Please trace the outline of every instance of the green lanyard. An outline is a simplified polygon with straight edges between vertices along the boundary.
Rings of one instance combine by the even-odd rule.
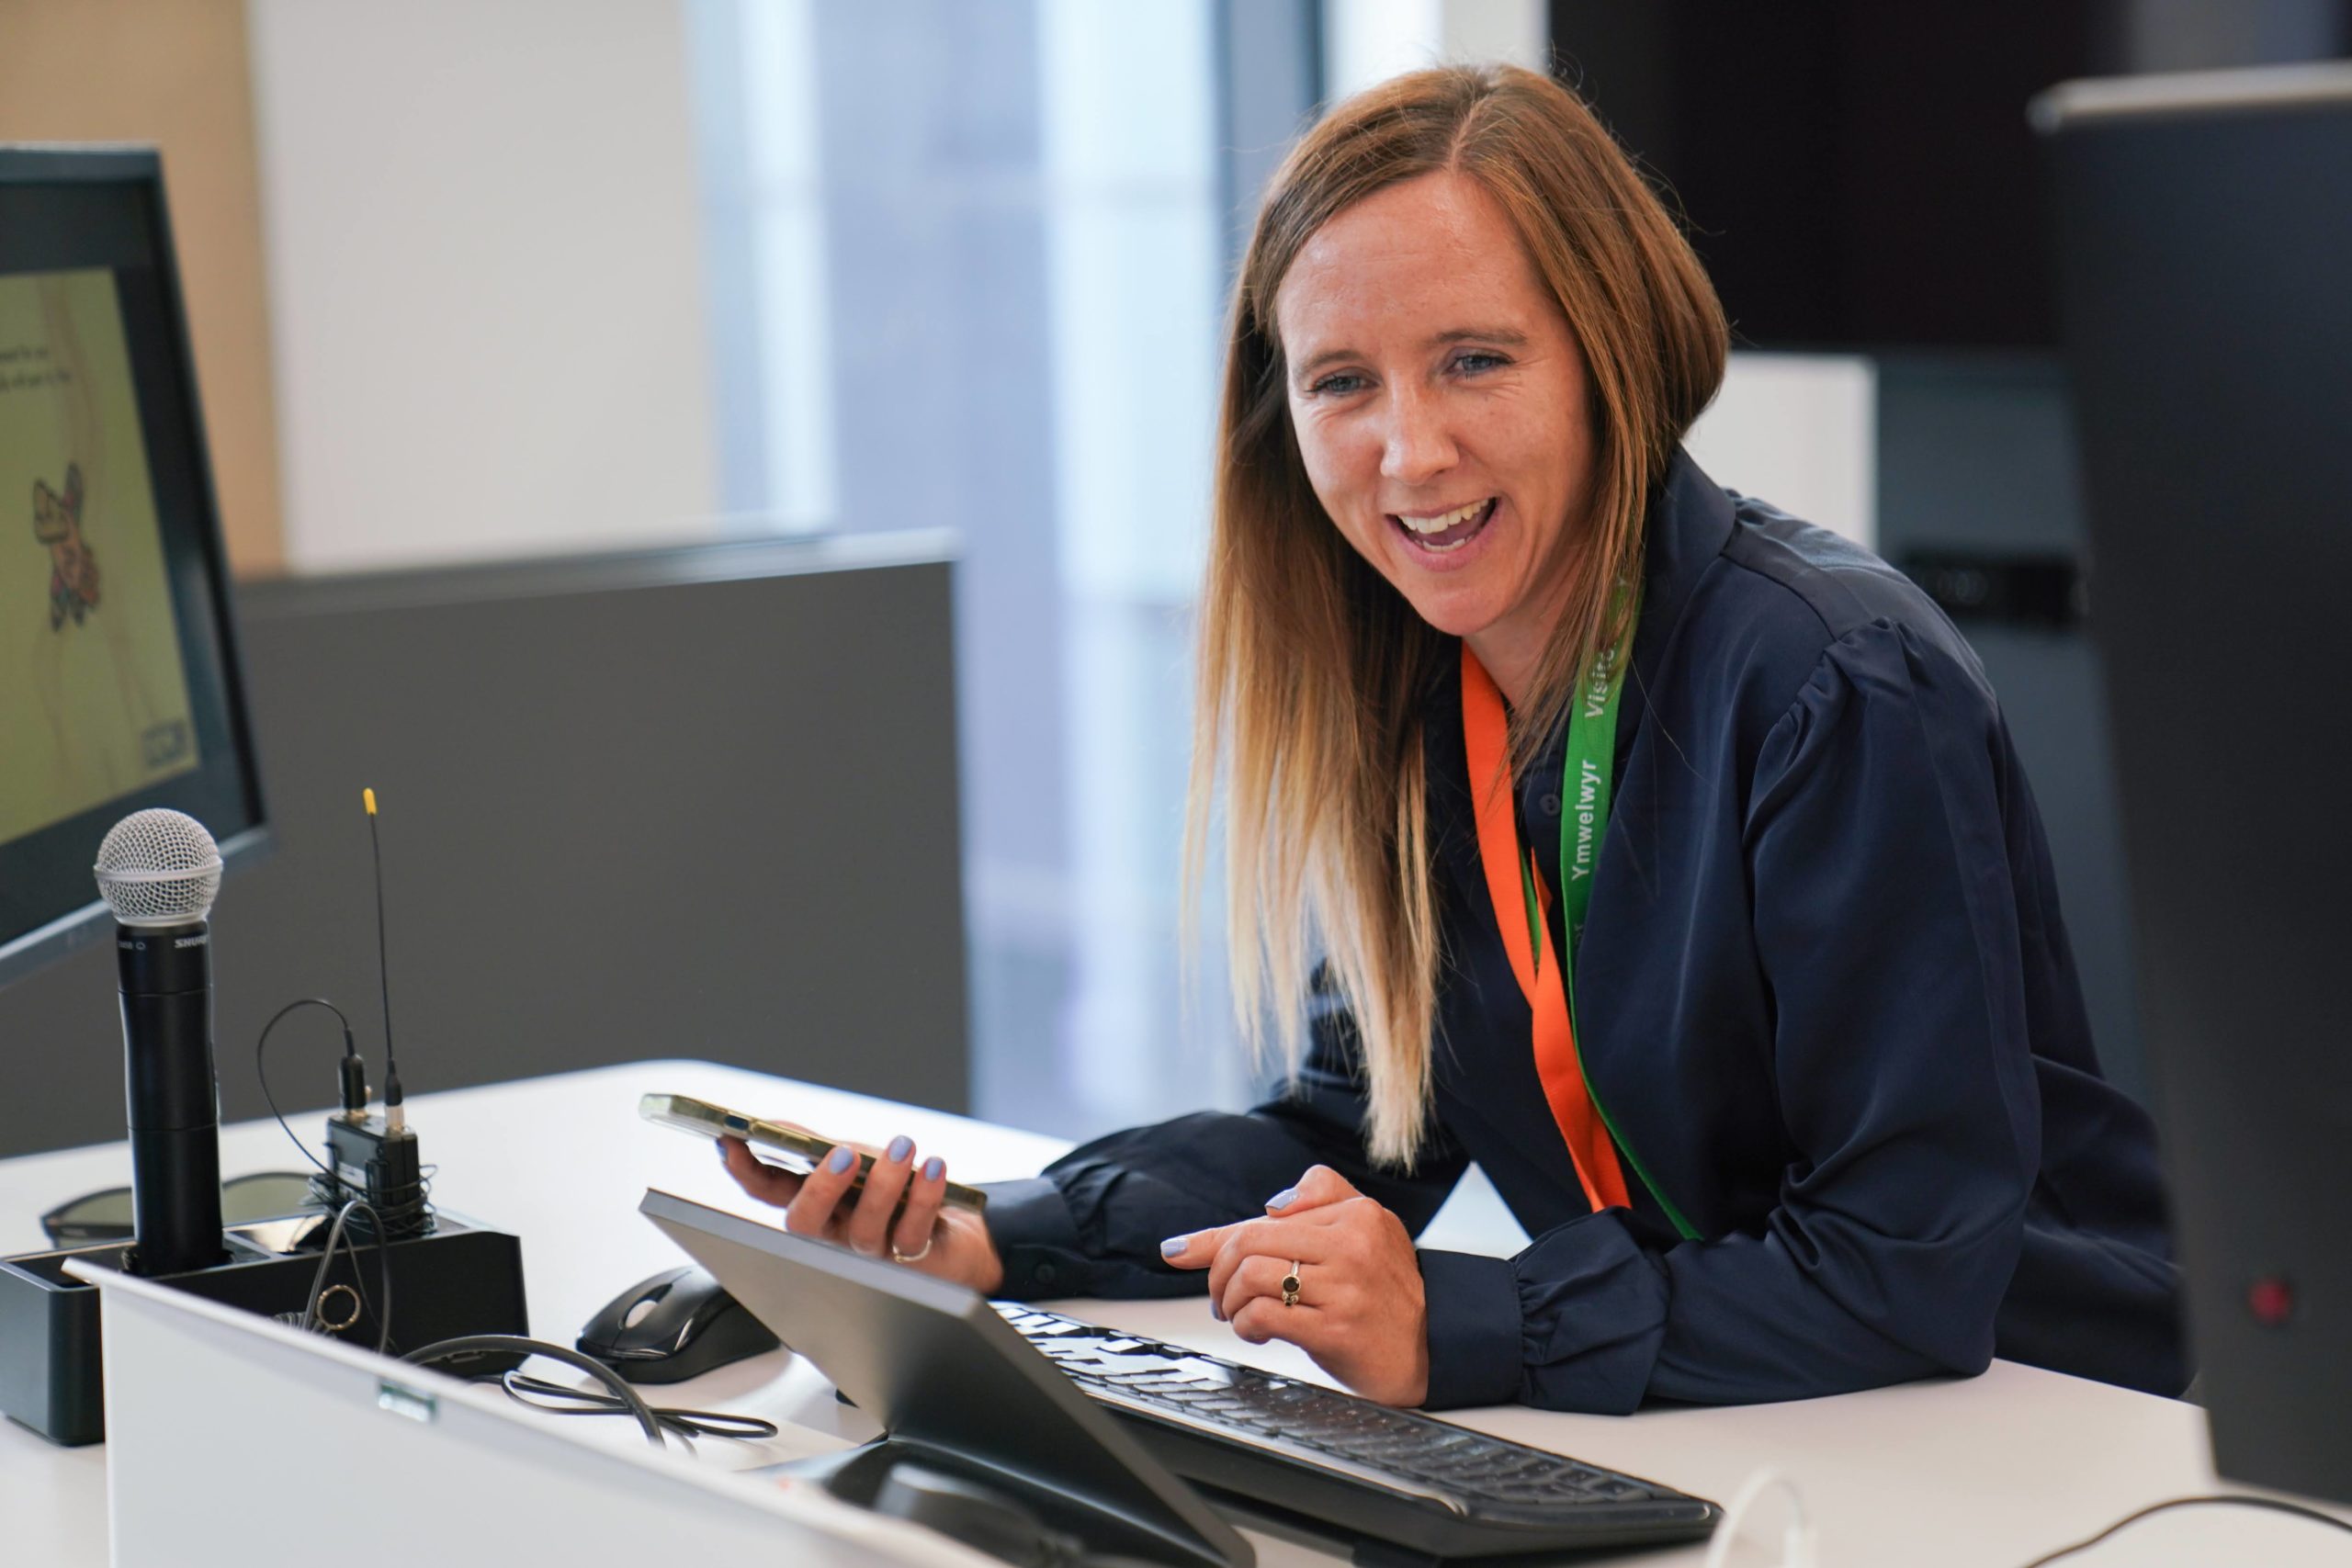
[[[1565,966],[1562,977],[1587,1095],[1620,1151],[1684,1239],[1700,1240],[1700,1234],[1668,1199],[1633,1150],[1592,1086],[1583,1064],[1582,1031],[1576,1015],[1576,958],[1589,907],[1593,877],[1609,819],[1613,783],[1617,716],[1634,623],[1629,615],[1621,641],[1597,657],[1587,669],[1573,699],[1566,733],[1561,784],[1559,858]],[[1534,962],[1540,967],[1544,945],[1532,860],[1522,860],[1521,870]]]
[[[1613,781],[1616,720],[1623,677],[1625,639],[1589,665],[1573,700],[1566,734],[1561,787],[1559,858],[1566,964],[1563,978],[1573,1026],[1575,1010],[1575,957],[1588,916],[1592,879],[1608,821]],[[1535,964],[1540,969],[1544,945],[1532,863],[1522,863],[1521,872]]]

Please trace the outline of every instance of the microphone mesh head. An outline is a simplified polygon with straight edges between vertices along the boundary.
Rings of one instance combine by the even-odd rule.
[[[211,834],[193,818],[174,810],[156,808],[138,812],[116,824],[100,845],[95,870],[100,893],[120,923],[136,926],[183,925],[205,919],[217,895],[223,864]]]

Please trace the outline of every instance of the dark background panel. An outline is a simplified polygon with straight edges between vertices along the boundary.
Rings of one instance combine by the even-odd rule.
[[[364,785],[380,803],[393,1014],[404,1084],[413,1093],[650,1057],[701,1057],[961,1111],[967,1072],[950,566],[935,554],[867,539],[855,558],[888,563],[827,570],[842,553],[818,544],[719,547],[629,559],[262,583],[241,595],[248,674],[278,852],[225,886],[214,911],[217,1036],[225,1116],[263,1114],[252,1058],[258,1028],[286,1000],[322,994],[342,1005],[378,1072],[382,1033]],[[97,947],[0,991],[0,1156],[120,1137],[124,1084],[110,947]],[[272,1084],[282,1104],[318,1106],[333,1098],[333,1019],[313,1010],[288,1020],[272,1042]]]
[[[2352,0],[1550,0],[1555,67],[1678,201],[1743,346],[1781,349],[2054,349],[2056,343],[2050,201],[2026,111],[2036,93],[2069,78],[2233,67],[2340,57],[2352,48]]]
[[[2054,341],[2046,220],[2026,104],[2053,83],[2110,68],[2119,51],[2106,41],[2105,6],[2078,0],[1934,0],[1889,6],[1882,0],[1835,0],[1728,6],[1692,0],[1627,6],[1610,0],[1553,0],[1550,16],[1560,68],[1629,148],[1674,191],[1742,345],[1795,347],[1873,345],[2047,346]]]

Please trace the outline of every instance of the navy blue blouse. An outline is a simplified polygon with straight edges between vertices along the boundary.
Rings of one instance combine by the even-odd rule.
[[[1725,1404],[1806,1397],[1984,1368],[1994,1355],[2170,1395],[2187,1382],[2174,1267],[2149,1118],[2099,1074],[2037,810],[1994,695],[1971,649],[1919,590],[1862,548],[1713,484],[1679,456],[1649,516],[1645,594],[1617,735],[1618,783],[1577,964],[1578,1042],[1589,1084],[1642,1166],[1703,1239],[1683,1241],[1627,1165],[1634,1208],[1591,1212],[1535,1076],[1528,1008],[1513,978],[1479,864],[1454,681],[1432,690],[1424,733],[1444,948],[1432,1137],[1410,1176],[1374,1167],[1364,1153],[1360,1051],[1348,1012],[1318,988],[1306,1068],[1283,1098],[1243,1114],[1201,1113],[1091,1142],[1032,1180],[998,1187],[988,1213],[1012,1297],[1199,1293],[1204,1277],[1160,1262],[1161,1238],[1251,1215],[1312,1163],[1329,1164],[1419,1232],[1475,1159],[1533,1240],[1510,1259],[1423,1249],[1433,1407],[1502,1403],[1623,1413],[1650,1399]],[[1525,840],[1556,840],[1562,783],[1556,748],[1548,769],[1519,784]]]

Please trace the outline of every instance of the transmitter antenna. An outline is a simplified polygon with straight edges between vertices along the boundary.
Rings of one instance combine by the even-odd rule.
[[[385,1036],[386,1066],[383,1088],[386,1127],[389,1134],[398,1134],[405,1128],[401,1088],[396,1066],[389,994],[389,982],[386,949],[383,883],[377,803],[373,788],[363,788],[363,800],[370,832],[378,919],[379,974]]]

